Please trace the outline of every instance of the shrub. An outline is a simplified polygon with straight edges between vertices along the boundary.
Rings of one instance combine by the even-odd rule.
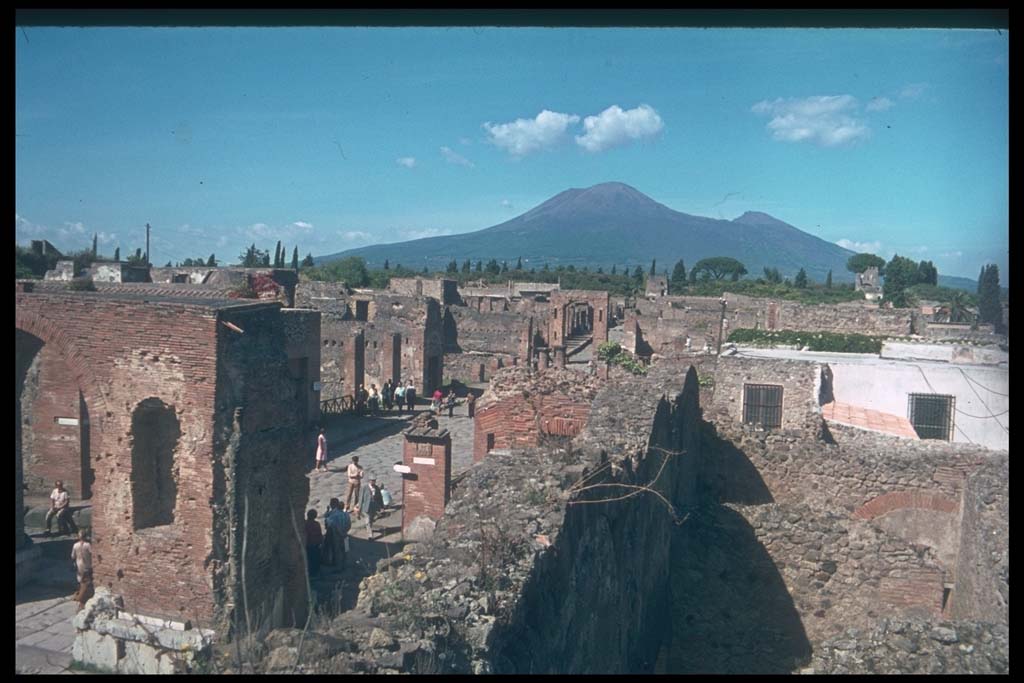
[[[884,337],[877,337],[854,334],[784,330],[774,331],[747,329],[736,329],[731,332],[728,338],[730,342],[751,344],[757,346],[773,347],[777,345],[789,345],[806,346],[812,351],[847,353],[880,353]]]

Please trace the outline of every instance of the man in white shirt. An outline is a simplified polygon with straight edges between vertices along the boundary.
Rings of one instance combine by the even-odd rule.
[[[62,481],[59,480],[55,482],[55,489],[51,492],[50,499],[50,508],[45,518],[46,532],[47,536],[51,534],[52,524],[53,517],[57,517],[59,533],[77,533],[78,529],[71,517],[70,500],[68,492],[64,489]]]
[[[352,509],[354,505],[358,504],[360,496],[360,488],[363,471],[363,469],[359,464],[359,460],[358,456],[353,456],[352,461],[347,468],[348,487],[347,488],[344,509],[347,511]]]

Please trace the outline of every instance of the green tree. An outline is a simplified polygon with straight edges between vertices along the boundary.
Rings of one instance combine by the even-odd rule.
[[[91,251],[93,259],[96,259],[98,254],[98,236],[95,232],[92,242],[92,249]]]
[[[542,272],[544,273],[548,273],[549,271],[549,267],[547,263],[544,263],[542,268]]]
[[[772,267],[773,268],[764,267],[763,269],[765,282],[775,284],[781,284],[782,278],[778,268]]]
[[[679,293],[685,288],[687,279],[687,271],[683,259],[679,259],[676,263],[673,269],[670,280],[670,292],[675,293]]]
[[[806,289],[808,286],[808,280],[807,275],[803,267],[798,272],[794,282],[796,288],[802,289]]]
[[[961,290],[952,290],[951,294],[941,308],[950,322],[955,323],[961,323],[970,322],[972,318],[970,307],[971,303],[967,293]]]
[[[914,261],[896,254],[885,267],[885,274],[883,288],[883,300],[890,302],[893,307],[904,308],[911,305],[910,296],[906,290],[915,284],[917,275],[918,267]]]
[[[427,265],[424,265],[422,271],[423,274],[429,274],[428,267]]]
[[[298,271],[299,269],[299,253],[296,245],[294,248],[292,258],[292,263],[291,265],[292,269]]]
[[[447,265],[446,269],[446,273],[453,274],[458,272],[458,264],[456,260],[452,259]]]
[[[120,251],[119,246],[115,248],[114,257],[114,261],[119,263],[120,259]]]
[[[516,271],[522,271],[522,261],[521,256],[517,258],[517,262],[515,268]]]
[[[639,285],[643,284],[644,275],[643,270],[641,266],[637,265],[634,270],[633,277],[634,281]]]
[[[282,245],[280,240],[278,240],[276,245],[274,258],[273,262],[274,268],[278,267],[282,260]]]
[[[937,286],[937,269],[931,261],[921,261],[918,267],[917,283],[921,283],[930,285]]]
[[[383,266],[384,271],[385,270],[389,270],[389,263],[388,259],[385,259]]]
[[[475,266],[475,272],[479,273],[483,273],[482,260],[478,260]]]
[[[656,259],[652,259],[652,261],[649,272],[649,276],[653,276],[652,277],[656,275]]]
[[[472,268],[470,260],[466,259],[463,264],[461,270],[462,273],[470,273]]]
[[[978,283],[978,305],[980,322],[993,324],[998,330],[1002,331],[1002,306],[1000,302],[1000,289],[998,265],[990,264],[983,267]]]
[[[315,266],[314,260],[311,253],[307,253],[307,256],[303,260],[301,264],[302,267],[310,267],[310,268]]]
[[[855,273],[862,273],[872,266],[878,267],[880,275],[885,275],[884,271],[886,266],[884,259],[876,255],[869,253],[858,253],[848,259],[846,266],[849,271]]]
[[[826,279],[825,286],[826,289],[832,289],[832,271],[831,268],[828,272]]]
[[[217,267],[217,261],[214,253],[211,253],[205,264],[208,267]]]
[[[740,276],[744,275],[748,272],[743,264],[734,258],[728,257],[710,257],[699,261],[694,267],[692,273],[697,273],[710,279],[720,280],[729,275],[733,281],[737,281]]]
[[[613,265],[610,272],[611,275],[616,275],[617,271],[617,269],[615,265]]]
[[[488,262],[485,268],[485,271],[490,274],[496,275],[501,272],[501,267],[498,263],[497,260],[492,258]]]
[[[507,273],[509,269],[508,268],[507,261],[503,261],[502,264],[500,272],[503,273]]]

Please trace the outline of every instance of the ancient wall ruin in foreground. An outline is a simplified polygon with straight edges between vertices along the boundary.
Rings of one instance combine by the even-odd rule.
[[[17,459],[63,424],[31,422],[43,413],[24,410],[23,396],[32,383],[29,371],[43,349],[60,357],[68,371],[60,381],[80,393],[88,419],[87,439],[82,439],[92,477],[93,535],[96,583],[122,596],[128,612],[212,625],[225,634],[247,601],[251,612],[276,613],[280,623],[292,616],[283,606],[298,605],[297,615],[305,613],[299,542],[291,528],[309,494],[300,459],[293,456],[303,445],[303,413],[290,390],[294,381],[289,371],[288,342],[304,335],[286,335],[279,304],[185,299],[143,300],[135,297],[94,293],[16,294],[16,384],[18,425],[30,421],[16,433]],[[18,476],[16,526],[17,546],[22,543],[21,481]],[[244,592],[241,572],[243,541],[247,576]],[[30,464],[39,458],[31,450],[25,456]]]

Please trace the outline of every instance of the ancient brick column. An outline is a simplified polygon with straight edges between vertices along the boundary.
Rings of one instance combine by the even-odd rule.
[[[405,434],[402,465],[400,469],[403,479],[403,500],[402,527],[403,537],[407,540],[421,540],[432,531],[434,524],[443,514],[450,495],[451,483],[451,437],[448,430],[439,428],[436,420],[427,415],[422,415]]]
[[[541,349],[538,353],[538,369],[543,370],[547,369],[549,365],[549,360],[548,351],[545,349]]]
[[[554,368],[565,368],[566,360],[565,346],[553,346],[554,354]]]

